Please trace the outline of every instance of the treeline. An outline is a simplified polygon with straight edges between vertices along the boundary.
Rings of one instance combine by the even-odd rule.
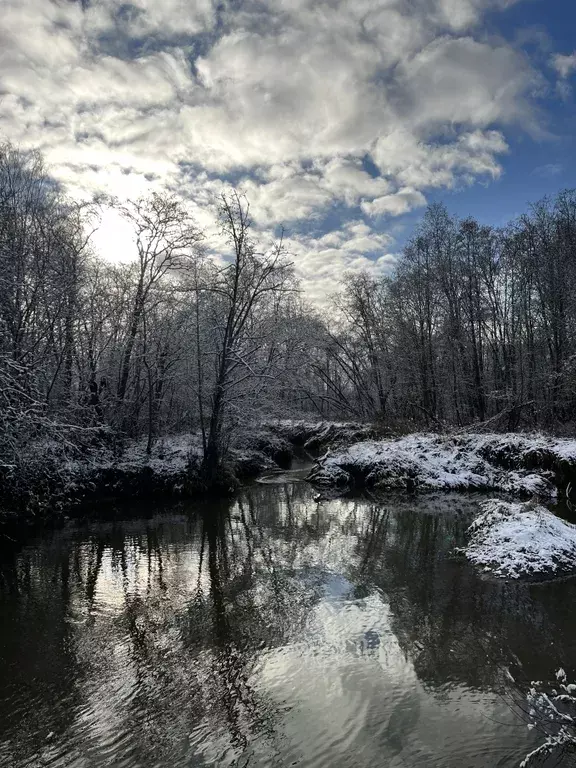
[[[565,190],[553,200],[546,199],[532,206],[527,213],[501,230],[481,225],[471,217],[462,221],[449,215],[443,205],[431,205],[411,240],[407,243],[392,276],[376,280],[366,275],[350,276],[337,304],[343,332],[334,335],[329,358],[321,373],[335,401],[345,403],[360,416],[406,420],[416,424],[462,426],[490,420],[497,428],[512,429],[535,426],[553,429],[575,421],[576,412],[576,194]]]
[[[0,151],[0,464],[5,474],[17,471],[28,448],[46,441],[88,449],[92,441],[104,437],[147,437],[149,451],[157,436],[185,430],[203,433],[205,482],[212,483],[236,423],[252,421],[261,411],[270,412],[296,388],[310,315],[301,302],[292,267],[280,242],[259,249],[253,235],[248,202],[235,193],[221,197],[219,208],[225,254],[212,256],[209,244],[181,202],[172,196],[155,194],[118,208],[133,228],[136,256],[132,264],[112,264],[93,255],[89,238],[98,222],[98,208],[68,200],[47,174],[39,154],[23,153],[6,144]]]
[[[22,152],[7,144],[0,147],[0,463],[5,473],[16,471],[27,448],[44,440],[87,446],[96,436],[145,437],[150,450],[157,436],[186,431],[201,432],[207,481],[216,473],[237,425],[251,423],[265,416],[371,420],[417,428],[492,422],[499,428],[560,425],[575,420],[576,348],[576,197],[570,191],[531,207],[530,212],[502,230],[451,217],[442,205],[431,206],[401,255],[393,275],[377,279],[365,273],[348,275],[340,293],[320,312],[307,305],[282,242],[260,243],[251,221],[248,201],[233,192],[220,198],[221,252],[204,236],[177,197],[156,194],[118,207],[133,228],[136,254],[132,264],[114,264],[95,256],[91,247],[91,234],[98,225],[98,207],[69,200],[52,180],[38,154]]]

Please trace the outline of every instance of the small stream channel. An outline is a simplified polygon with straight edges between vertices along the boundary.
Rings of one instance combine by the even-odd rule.
[[[7,768],[180,768],[196,766],[287,766],[361,768],[483,768],[515,766],[538,741],[509,708],[518,693],[513,686],[502,694],[506,668],[517,680],[550,679],[561,665],[572,680],[576,669],[576,580],[540,584],[506,583],[485,579],[451,553],[477,509],[478,497],[461,495],[391,496],[383,504],[364,499],[314,500],[315,491],[303,480],[305,465],[292,472],[269,473],[230,501],[102,507],[100,519],[46,533],[18,551],[3,552],[0,568],[0,767]]]

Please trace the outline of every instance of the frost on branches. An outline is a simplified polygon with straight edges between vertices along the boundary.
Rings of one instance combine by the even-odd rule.
[[[520,764],[520,768],[526,768],[539,764],[548,757],[556,758],[556,765],[569,766],[576,766],[576,684],[568,683],[565,671],[561,668],[556,672],[557,684],[547,691],[541,682],[533,682],[526,698],[528,709],[523,711],[528,721],[528,729],[535,729],[543,735],[544,741],[541,745],[529,753]]]

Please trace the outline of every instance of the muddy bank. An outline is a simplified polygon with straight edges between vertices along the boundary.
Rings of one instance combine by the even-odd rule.
[[[401,489],[409,491],[447,490],[466,491],[498,491],[521,497],[536,496],[553,501],[559,493],[570,494],[576,479],[576,440],[554,438],[541,435],[504,434],[482,435],[450,435],[421,434],[386,440],[357,442],[343,449],[331,450],[317,462],[309,478],[312,483],[324,489],[347,491],[354,489]]]

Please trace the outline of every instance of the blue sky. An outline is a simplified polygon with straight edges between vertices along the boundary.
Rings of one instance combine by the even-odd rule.
[[[443,201],[453,213],[500,225],[526,210],[528,202],[573,185],[575,163],[576,5],[565,0],[158,0],[3,0],[0,30],[0,133],[23,148],[41,148],[52,174],[75,196],[86,198],[103,191],[124,199],[163,189],[181,195],[218,249],[215,208],[218,195],[233,184],[248,196],[262,243],[270,242],[283,224],[286,241],[310,298],[320,301],[339,287],[343,272],[365,269],[377,274],[393,269],[395,258],[428,202]],[[130,234],[108,210],[94,245],[111,259],[131,257]]]
[[[526,132],[520,124],[505,133],[510,150],[499,159],[503,171],[497,179],[484,180],[470,185],[460,185],[453,189],[442,188],[431,191],[427,196],[428,202],[442,202],[455,214],[461,217],[472,215],[483,223],[502,226],[526,211],[530,205],[545,196],[554,197],[561,189],[576,188],[576,103],[572,86],[576,81],[566,77],[566,87],[560,94],[555,86],[556,74],[553,63],[555,53],[572,54],[576,49],[576,4],[565,0],[530,0],[490,14],[486,17],[486,29],[516,43],[547,80],[534,98],[534,106],[539,112],[541,133]],[[408,237],[421,215],[421,210],[416,210],[396,220],[400,227],[396,240],[399,245]]]
[[[486,223],[501,224],[525,211],[528,203],[533,202],[546,195],[555,195],[561,188],[570,188],[576,186],[576,111],[573,93],[568,87],[561,97],[554,85],[555,70],[550,64],[555,53],[572,54],[576,48],[576,4],[566,0],[532,0],[516,4],[503,12],[491,15],[489,22],[492,27],[510,40],[520,40],[522,48],[549,81],[534,102],[541,111],[543,136],[534,136],[523,131],[521,125],[508,132],[509,153],[501,159],[503,173],[499,179],[487,185],[477,185],[455,192],[438,192],[429,198],[443,201],[458,215],[472,214]]]

